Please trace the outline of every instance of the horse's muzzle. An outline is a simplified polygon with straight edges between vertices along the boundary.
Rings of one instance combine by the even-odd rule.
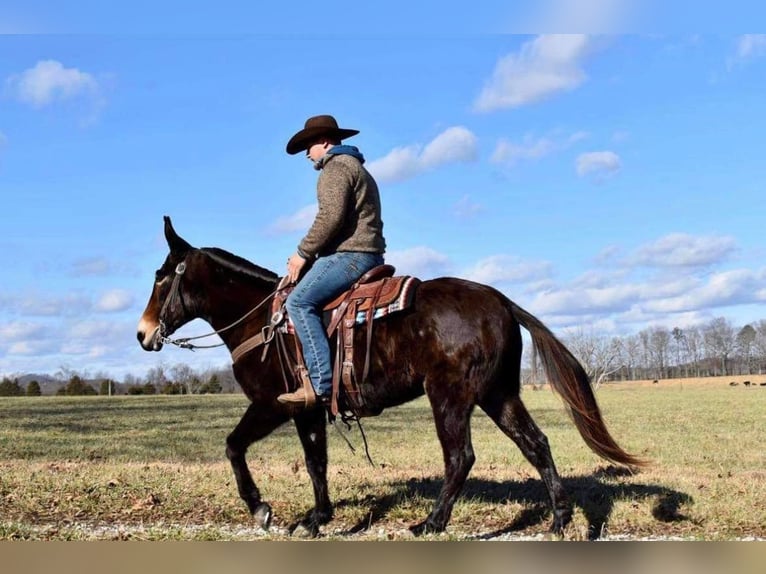
[[[137,338],[142,348],[147,351],[160,351],[163,346],[162,338],[160,334],[160,327],[158,325],[148,337],[143,331],[139,330],[137,334]]]

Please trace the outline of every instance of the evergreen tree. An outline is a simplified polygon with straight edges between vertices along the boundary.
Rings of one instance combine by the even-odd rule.
[[[207,382],[201,387],[200,392],[202,394],[220,394],[222,391],[222,386],[216,374],[213,374]]]
[[[148,382],[143,385],[143,390],[144,390],[143,394],[148,395],[153,395],[157,394],[157,390],[156,386],[152,383]]]
[[[22,396],[24,392],[19,383],[17,379],[12,380],[5,376],[0,384],[0,396]]]
[[[28,383],[26,390],[26,396],[41,396],[41,388],[37,380],[33,380]]]
[[[186,389],[182,384],[175,382],[171,382],[169,381],[164,384],[160,390],[161,394],[172,395],[177,395],[186,394]]]
[[[83,379],[78,375],[72,375],[66,386],[61,388],[56,394],[59,395],[72,396],[93,395],[97,394],[94,388],[83,381]]]

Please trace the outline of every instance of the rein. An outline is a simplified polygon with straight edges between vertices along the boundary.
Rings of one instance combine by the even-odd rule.
[[[159,315],[160,330],[159,333],[160,342],[191,350],[206,348],[215,348],[225,345],[224,341],[218,344],[204,345],[199,345],[189,342],[221,334],[239,325],[259,309],[279,292],[285,288],[281,281],[276,289],[272,292],[253,308],[241,317],[225,327],[202,335],[174,339],[164,334],[166,331],[166,325],[162,318],[172,301],[177,298],[183,307],[183,299],[180,294],[179,288],[180,280],[186,270],[186,262],[181,262],[176,266],[174,279],[171,285],[170,292],[165,300]]]

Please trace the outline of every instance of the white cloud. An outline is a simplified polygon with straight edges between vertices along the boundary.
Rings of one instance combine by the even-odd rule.
[[[766,273],[743,269],[739,269],[712,274],[707,282],[700,285],[695,289],[689,290],[675,296],[647,302],[646,307],[648,311],[660,313],[669,313],[698,310],[713,307],[762,302],[766,301]]]
[[[579,131],[566,136],[559,134],[552,134],[547,136],[537,137],[527,133],[520,143],[515,143],[505,138],[499,140],[490,158],[491,163],[513,166],[520,160],[537,160],[557,151],[565,149],[588,137],[588,133],[584,131]]]
[[[628,259],[629,264],[653,267],[701,267],[723,262],[731,257],[737,249],[736,240],[729,236],[694,236],[682,233],[673,233],[662,237],[637,249]]]
[[[586,313],[611,313],[624,310],[634,301],[641,298],[642,286],[637,284],[619,284],[615,285],[593,288],[588,287],[580,288],[569,286],[561,287],[544,292],[535,297],[531,306],[537,314],[561,314],[578,315]]]
[[[617,173],[621,167],[621,159],[617,154],[611,151],[595,151],[581,154],[576,158],[576,171],[579,177],[591,176],[599,180]]]
[[[474,161],[477,155],[477,138],[471,131],[461,126],[456,126],[447,129],[427,144],[419,159],[420,163],[424,169],[428,169],[450,163]]]
[[[587,139],[591,135],[586,131],[581,131],[576,132],[572,133],[567,139],[567,144],[569,145],[574,144],[580,141]]]
[[[0,325],[0,340],[9,342],[22,340],[42,335],[45,330],[45,326],[40,324],[25,322],[11,322]]]
[[[591,39],[585,34],[552,34],[539,36],[535,39],[524,44],[518,54],[510,54],[499,60],[491,77],[474,103],[474,110],[481,112],[489,112],[504,108],[514,108],[537,102],[560,92],[571,91],[583,83],[586,77],[581,64],[591,44]]]
[[[694,324],[726,307],[763,304],[766,300],[766,270],[738,269],[710,272],[709,268],[726,262],[737,248],[733,238],[722,236],[695,237],[683,234],[671,234],[638,248],[628,258],[611,257],[611,268],[588,270],[565,285],[549,284],[533,295],[531,302],[525,305],[553,326],[564,327],[609,320],[623,328],[629,324],[667,324],[672,326]]]
[[[499,140],[495,149],[490,159],[491,163],[513,165],[519,160],[538,159],[550,153],[554,147],[552,142],[545,138],[540,138],[534,139],[526,135],[522,144],[516,144],[505,138]]]
[[[538,313],[571,316],[613,314],[619,316],[626,314],[634,316],[639,312],[642,316],[648,313],[657,313],[666,305],[666,311],[680,311],[701,308],[709,304],[721,304],[721,298],[707,298],[707,304],[700,298],[696,306],[685,306],[676,302],[705,290],[705,282],[701,279],[690,275],[673,280],[648,280],[638,281],[627,275],[621,279],[592,286],[576,282],[563,286],[550,289],[537,295],[530,307]],[[698,299],[696,294],[685,300]]]
[[[84,295],[77,293],[73,293],[57,296],[40,296],[39,294],[31,293],[11,299],[11,303],[15,310],[23,315],[34,316],[58,316],[73,315],[89,311],[92,305],[90,300]]]
[[[52,341],[31,340],[22,341],[16,342],[9,346],[6,354],[11,355],[34,356],[47,354],[55,351],[55,346]]]
[[[402,181],[413,177],[419,173],[421,169],[419,157],[420,147],[416,145],[396,148],[382,158],[368,163],[367,167],[371,174],[379,181]]]
[[[396,148],[382,158],[373,161],[366,165],[368,169],[378,181],[387,182],[403,181],[424,172],[445,164],[474,161],[477,157],[477,137],[469,130],[461,125],[446,129],[425,146],[417,145]]]
[[[84,321],[79,321],[68,326],[63,338],[70,344],[80,346],[86,346],[90,348],[95,344],[110,340],[117,340],[124,337],[125,333],[125,327],[124,323],[118,323],[111,321],[86,320]],[[131,334],[134,329],[130,329]]]
[[[746,34],[738,37],[737,56],[741,59],[745,59],[766,54],[766,34]]]
[[[92,75],[75,68],[66,68],[59,62],[55,60],[41,60],[34,67],[26,70],[19,75],[10,77],[6,82],[19,100],[38,108],[46,106],[57,100],[71,99],[80,96],[95,96],[98,91],[98,83]]]
[[[608,268],[607,270],[599,269],[593,269],[587,270],[577,277],[572,282],[572,286],[580,288],[599,288],[614,284],[625,279],[630,270],[615,268]]]
[[[615,143],[622,143],[630,139],[630,132],[623,130],[616,130],[612,135],[612,141]]]
[[[419,246],[408,249],[388,252],[386,254],[386,262],[396,267],[398,274],[407,274],[416,276],[422,279],[431,278],[440,275],[444,275],[447,271],[449,267],[449,258],[445,255],[429,247],[423,246]]]
[[[128,291],[120,289],[113,289],[101,295],[97,301],[94,307],[95,310],[101,312],[114,312],[126,310],[132,306],[133,302],[133,295]]]
[[[314,203],[306,206],[300,209],[291,215],[280,217],[269,227],[268,232],[276,234],[291,233],[298,231],[304,231],[308,230],[315,218],[318,211],[318,204]]]
[[[77,260],[72,263],[72,274],[75,276],[99,276],[108,274],[111,269],[110,263],[104,258],[96,257]]]
[[[526,29],[565,30],[581,30],[593,33],[605,33],[612,34],[619,31],[625,31],[625,26],[629,24],[635,32],[636,20],[641,14],[636,11],[640,8],[635,0],[539,0],[536,4],[536,19],[532,20],[533,25]]]
[[[44,317],[67,317],[81,315],[91,312],[113,312],[127,310],[133,305],[134,297],[129,291],[121,289],[112,289],[101,294],[95,302],[85,294],[77,292],[53,295],[43,295],[36,293],[26,293],[19,295],[10,294],[0,298],[0,307],[12,313],[16,313],[23,316]]]
[[[469,195],[464,195],[461,199],[457,201],[453,207],[453,211],[456,216],[461,219],[470,219],[484,211],[485,207],[481,204],[472,201]]]
[[[466,270],[461,274],[466,278],[484,284],[494,284],[504,282],[512,282],[516,283],[542,280],[550,278],[552,267],[549,262],[541,261],[533,262],[525,261],[517,257],[508,255],[495,255],[480,260],[472,267]]]
[[[622,251],[621,247],[614,245],[608,245],[601,250],[593,259],[596,264],[603,265],[610,265],[619,258],[621,257]]]

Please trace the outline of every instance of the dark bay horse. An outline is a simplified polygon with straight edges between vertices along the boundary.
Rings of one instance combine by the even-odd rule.
[[[609,461],[628,466],[640,466],[643,462],[623,450],[606,430],[587,375],[576,359],[540,321],[491,287],[455,278],[442,278],[421,282],[412,308],[377,321],[368,377],[361,390],[372,414],[427,394],[432,408],[437,435],[443,450],[446,477],[435,504],[425,521],[411,528],[417,533],[443,531],[475,459],[470,434],[470,417],[477,404],[518,447],[540,474],[548,492],[553,510],[552,531],[560,533],[572,518],[572,508],[554,464],[548,442],[520,399],[521,326],[529,331],[552,387],[561,395],[582,438],[592,451]],[[230,352],[269,323],[269,304],[252,311],[257,304],[270,298],[280,284],[278,275],[218,248],[194,248],[177,234],[166,216],[164,233],[171,251],[156,274],[153,290],[138,327],[137,339],[145,350],[160,351],[165,338],[194,318],[203,318],[217,331],[229,327],[220,335]],[[250,352],[233,364],[234,376],[251,402],[241,420],[227,438],[226,455],[230,461],[240,494],[259,526],[268,527],[272,508],[263,501],[244,457],[249,446],[292,418],[304,450],[306,466],[313,485],[315,505],[300,522],[313,536],[332,518],[333,508],[328,494],[326,415],[322,408],[296,413],[291,406],[279,404],[275,398],[285,389],[277,352],[271,351],[262,362],[261,352]]]

